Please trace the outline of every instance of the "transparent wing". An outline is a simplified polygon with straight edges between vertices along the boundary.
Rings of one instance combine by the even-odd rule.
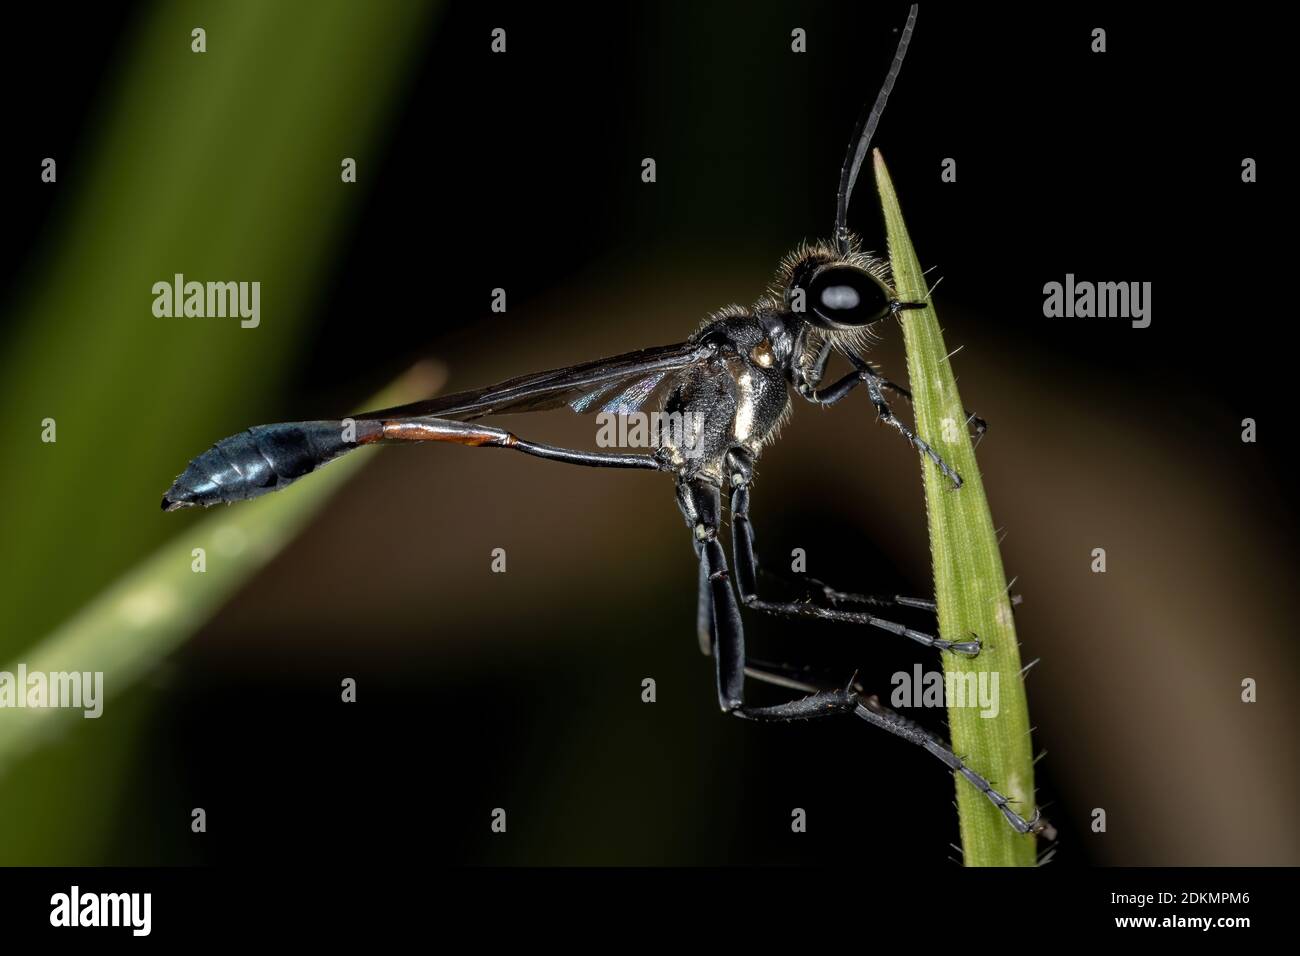
[[[426,401],[369,412],[353,417],[358,420],[392,420],[438,417],[467,421],[491,415],[539,411],[568,406],[578,413],[601,411],[623,414],[639,409],[669,373],[706,359],[714,353],[715,346],[687,342],[636,351],[591,362],[522,376],[488,387],[446,395]]]

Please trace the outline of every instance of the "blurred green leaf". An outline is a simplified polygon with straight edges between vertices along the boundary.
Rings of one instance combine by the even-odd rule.
[[[105,699],[124,692],[201,626],[252,575],[274,557],[373,452],[361,450],[335,460],[295,486],[291,493],[271,494],[230,507],[218,507],[174,537],[22,656],[28,673],[103,672]],[[70,721],[85,719],[80,709],[24,708],[6,711],[0,723],[0,780],[13,759]],[[392,387],[365,403],[367,408],[388,407],[428,396],[441,383],[442,371],[426,362]],[[203,549],[204,571],[194,571],[195,549]],[[17,664],[4,668],[14,674]]]
[[[324,289],[331,252],[379,159],[384,129],[435,4],[394,0],[206,4],[192,0],[157,4],[133,27],[91,136],[78,154],[58,156],[61,198],[49,235],[32,238],[42,253],[28,286],[13,295],[12,330],[0,363],[0,436],[9,457],[0,473],[0,499],[6,502],[5,532],[0,538],[0,601],[6,609],[0,660],[30,660],[21,653],[122,575],[177,527],[158,510],[158,497],[190,457],[213,440],[265,417],[266,397],[275,393]],[[0,843],[9,855],[48,861],[52,845],[84,863],[111,816],[110,802],[87,803],[78,813],[37,815],[12,776],[0,795]],[[260,281],[261,324],[245,330],[236,319],[156,318],[151,286],[178,273],[200,281]],[[44,778],[76,780],[82,765],[114,766],[135,734],[124,716],[67,739],[66,746],[42,756]],[[361,174],[357,185],[340,182],[342,158],[356,158]],[[81,647],[87,632],[69,622],[64,650]],[[191,29],[206,29],[207,53],[191,52]],[[57,443],[41,442],[42,421],[57,422]],[[95,605],[107,614],[131,614],[112,602]],[[0,712],[0,732],[10,732],[11,715]],[[49,761],[61,762],[62,774],[51,774]],[[91,659],[68,664],[84,671]]]

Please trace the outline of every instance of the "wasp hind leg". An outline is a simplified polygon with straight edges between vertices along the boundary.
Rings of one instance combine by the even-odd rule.
[[[722,711],[743,719],[768,722],[790,722],[849,714],[925,749],[983,793],[1017,832],[1053,835],[1050,826],[1036,813],[1027,820],[1010,807],[1010,799],[995,789],[987,779],[969,767],[945,742],[883,705],[873,696],[865,696],[853,681],[841,689],[826,689],[807,682],[800,671],[775,665],[747,665],[739,602],[731,585],[725,553],[717,537],[721,496],[720,488],[705,481],[689,481],[678,485],[678,503],[693,535],[701,566],[700,585],[708,594],[700,597],[699,608],[711,608],[709,646],[713,650],[718,698]],[[744,685],[746,675],[802,692],[807,696],[775,705],[757,706],[745,702]]]
[[[849,690],[816,692],[802,699],[772,706],[753,706],[744,700],[745,654],[743,626],[724,551],[717,536],[721,507],[721,488],[705,480],[695,479],[678,484],[678,504],[694,536],[696,549],[701,565],[700,585],[707,593],[707,599],[701,594],[699,605],[702,612],[706,605],[711,609],[709,644],[715,661],[717,690],[720,707],[726,713],[745,719],[768,721],[794,721],[851,712],[856,704],[856,696]]]
[[[1028,820],[1012,809],[1010,799],[995,789],[986,778],[972,769],[943,741],[880,703],[875,696],[863,696],[853,682],[840,689],[821,689],[800,679],[789,670],[746,665],[743,630],[737,601],[731,585],[724,552],[716,536],[720,492],[716,487],[692,483],[678,489],[683,512],[695,531],[701,563],[708,571],[700,580],[709,591],[708,603],[713,609],[711,645],[714,652],[719,703],[724,712],[743,719],[770,722],[790,722],[849,714],[925,749],[982,793],[1002,814],[1012,828],[1021,834],[1042,833],[1051,839],[1055,833],[1036,811]],[[745,702],[744,683],[746,675],[807,693],[804,697],[775,705],[757,706]]]

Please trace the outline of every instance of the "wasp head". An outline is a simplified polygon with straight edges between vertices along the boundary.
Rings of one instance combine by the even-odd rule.
[[[900,304],[893,288],[887,262],[860,251],[856,240],[852,240],[848,252],[841,254],[832,243],[803,244],[781,263],[772,292],[792,314],[826,332],[852,333],[863,330],[897,311]]]

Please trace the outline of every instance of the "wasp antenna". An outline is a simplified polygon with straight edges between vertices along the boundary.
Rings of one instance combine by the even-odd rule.
[[[877,98],[869,111],[864,110],[857,122],[843,163],[837,196],[837,210],[834,236],[840,255],[847,255],[850,249],[849,234],[847,227],[847,208],[859,171],[883,112],[889,95],[900,71],[913,32],[919,5],[912,4],[894,59]]]

